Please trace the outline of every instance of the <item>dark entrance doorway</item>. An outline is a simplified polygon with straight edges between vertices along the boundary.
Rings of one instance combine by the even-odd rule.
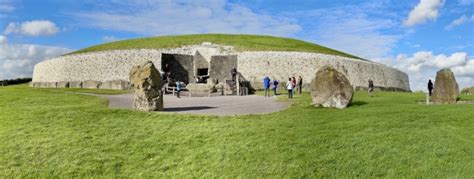
[[[208,73],[209,69],[207,68],[201,68],[197,69],[197,76],[199,80],[198,79],[197,83],[207,83],[207,80],[209,77]]]
[[[162,54],[161,67],[162,71],[165,71],[166,67],[167,64],[170,75],[170,77],[173,81],[178,80],[183,82],[187,84],[189,83],[189,79],[192,78],[192,72],[191,74],[193,67],[193,56],[189,55],[173,54]]]

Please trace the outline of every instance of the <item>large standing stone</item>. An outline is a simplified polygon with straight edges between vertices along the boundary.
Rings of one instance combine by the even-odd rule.
[[[432,99],[433,103],[438,104],[451,104],[456,103],[457,99],[459,96],[459,88],[454,75],[450,69],[443,69],[439,71],[438,71],[436,76],[436,80],[434,86]]]
[[[324,66],[317,71],[315,76],[311,82],[310,87],[313,105],[326,107],[345,108],[352,101],[353,93],[353,88],[348,79],[344,75],[333,68],[329,66]]]
[[[150,61],[142,65],[133,67],[129,73],[130,81],[133,87],[134,91],[134,99],[133,104],[135,109],[145,111],[163,111],[163,98],[161,88],[161,79],[160,74],[155,67],[151,61]]]

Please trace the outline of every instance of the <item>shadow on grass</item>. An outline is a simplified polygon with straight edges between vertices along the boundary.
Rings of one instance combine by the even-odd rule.
[[[368,103],[363,101],[354,101],[356,102],[352,102],[352,103],[347,106],[349,107],[357,107],[365,105],[369,104]]]

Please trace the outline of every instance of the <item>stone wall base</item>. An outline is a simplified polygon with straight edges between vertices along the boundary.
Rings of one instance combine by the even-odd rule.
[[[125,90],[130,89],[130,84],[128,81],[120,80],[115,80],[100,82],[101,81],[87,80],[85,81],[72,81],[50,82],[32,82],[30,83],[30,87],[41,88],[77,88],[98,89],[108,89],[121,90]]]

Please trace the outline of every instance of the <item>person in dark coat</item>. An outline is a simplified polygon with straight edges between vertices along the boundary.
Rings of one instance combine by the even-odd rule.
[[[234,83],[236,80],[237,70],[238,69],[234,68],[231,70],[232,80]]]
[[[374,86],[373,82],[370,78],[368,81],[368,93],[371,98],[373,96]]]
[[[299,76],[298,79],[297,85],[298,93],[301,94],[302,92],[302,90],[303,80],[301,76]]]
[[[277,96],[277,92],[278,84],[279,84],[278,80],[274,79],[273,84],[273,85],[274,96]]]
[[[292,90],[294,96],[296,93],[297,82],[295,77],[294,76],[291,78],[292,86],[293,84],[293,89]]]
[[[432,96],[433,86],[433,82],[432,84],[431,78],[428,82],[428,85],[427,85],[429,93],[429,96]]]

